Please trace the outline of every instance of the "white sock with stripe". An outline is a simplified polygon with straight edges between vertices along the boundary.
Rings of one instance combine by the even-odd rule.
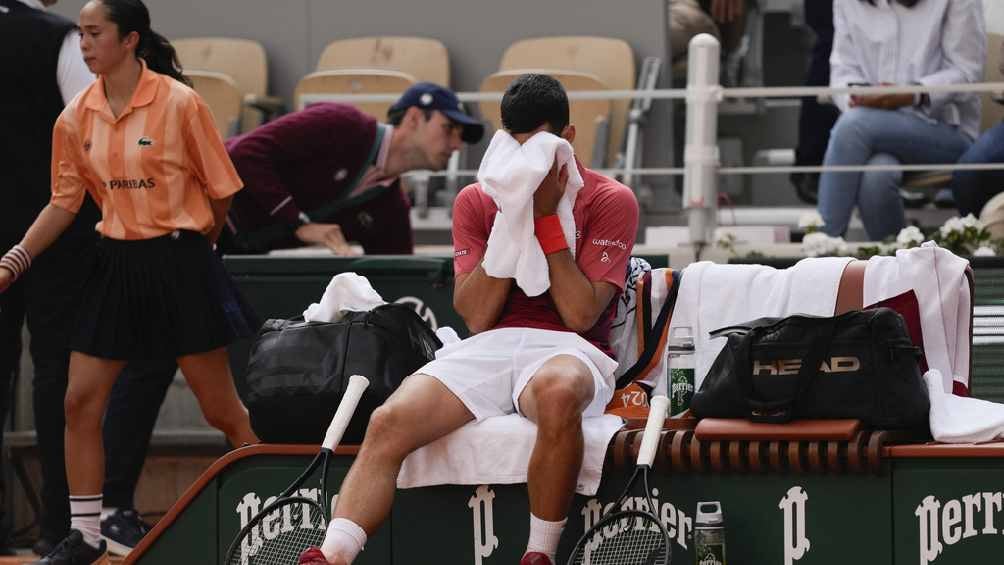
[[[564,528],[567,522],[567,519],[556,522],[550,522],[538,518],[531,513],[530,518],[530,529],[526,553],[537,552],[546,554],[553,564],[560,539]]]
[[[71,528],[80,531],[85,542],[95,548],[99,548],[101,540],[100,522],[103,494],[96,495],[70,496]]]

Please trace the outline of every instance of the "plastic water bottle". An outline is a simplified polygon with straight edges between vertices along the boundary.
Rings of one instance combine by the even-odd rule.
[[[714,501],[712,502],[698,502],[697,508],[694,533],[696,565],[726,565],[726,552],[724,520],[720,502]]]
[[[690,326],[680,326],[672,329],[669,337],[667,367],[667,378],[670,396],[670,416],[678,416],[689,408],[694,393],[695,381],[695,347],[692,332]]]

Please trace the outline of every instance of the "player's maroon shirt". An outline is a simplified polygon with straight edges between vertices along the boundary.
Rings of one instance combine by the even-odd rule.
[[[586,277],[593,282],[603,281],[615,285],[619,290],[594,326],[580,335],[613,358],[609,343],[610,323],[616,309],[617,298],[625,283],[626,268],[634,244],[638,223],[638,206],[632,190],[614,180],[579,166],[584,185],[577,195],[573,210],[576,227],[576,264]],[[497,209],[493,200],[475,183],[464,188],[455,199],[453,218],[454,270],[456,275],[472,272],[482,261]],[[564,325],[549,292],[530,298],[515,283],[494,328],[521,327],[563,331],[572,331]]]

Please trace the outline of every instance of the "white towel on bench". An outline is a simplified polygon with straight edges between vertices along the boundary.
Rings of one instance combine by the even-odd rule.
[[[524,483],[527,479],[527,467],[536,439],[536,425],[518,414],[486,418],[480,422],[473,422],[412,453],[404,460],[397,482],[399,488],[411,488],[447,484],[475,485]],[[614,435],[623,425],[621,418],[611,415],[583,419],[584,456],[575,491],[584,495],[595,495],[599,485],[607,449]]]
[[[930,369],[924,376],[928,389],[931,406],[929,420],[932,437],[937,441],[947,443],[978,443],[1004,439],[1004,405],[979,399],[957,396],[944,390],[945,379],[937,369]]]

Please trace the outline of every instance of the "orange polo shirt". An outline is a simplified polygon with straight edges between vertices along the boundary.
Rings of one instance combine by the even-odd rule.
[[[214,226],[210,199],[222,199],[240,190],[242,183],[231,162],[217,131],[210,111],[200,96],[190,88],[170,77],[150,71],[144,63],[140,79],[129,103],[117,118],[112,113],[104,91],[103,79],[99,78],[65,107],[54,128],[53,140],[51,204],[75,213],[80,209],[86,189],[101,208],[102,219],[95,228],[108,238],[132,240],[153,238],[180,229],[207,233]]]

